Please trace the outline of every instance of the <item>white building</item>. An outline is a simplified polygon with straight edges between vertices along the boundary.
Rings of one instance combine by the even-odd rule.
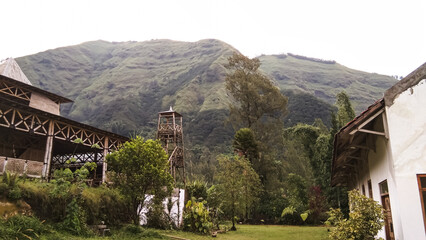
[[[386,91],[383,98],[375,103],[340,130],[335,136],[332,169],[332,186],[344,185],[352,189],[357,189],[363,194],[381,203],[385,210],[385,227],[380,231],[378,236],[388,240],[417,240],[426,239],[426,215],[425,211],[426,203],[426,62],[405,78]]]

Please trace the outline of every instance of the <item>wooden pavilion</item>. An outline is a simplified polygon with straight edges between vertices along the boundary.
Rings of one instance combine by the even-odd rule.
[[[60,104],[73,102],[68,99],[33,86],[14,59],[10,58],[0,62],[0,173],[7,171],[12,171],[32,177],[40,177],[48,179],[52,171],[65,166],[76,169],[88,162],[95,162],[97,166],[91,174],[93,179],[98,182],[105,182],[107,165],[104,160],[107,153],[118,148],[120,144],[128,140],[128,138],[68,119],[60,115]],[[69,165],[65,162],[72,158],[77,160]]]

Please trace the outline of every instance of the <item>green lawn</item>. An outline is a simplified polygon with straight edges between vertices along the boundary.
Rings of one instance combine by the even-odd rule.
[[[250,240],[261,239],[276,240],[274,239],[284,240],[288,239],[289,240],[326,240],[328,236],[327,227],[296,226],[290,226],[268,225],[237,225],[237,231],[231,231],[226,233],[220,234],[215,239],[231,240]],[[213,239],[211,236],[203,236],[185,232],[179,231],[162,231],[159,233],[165,234],[171,236],[175,236],[188,239],[195,240]]]
[[[76,237],[63,232],[56,232],[41,236],[40,240],[121,240],[127,240],[142,239],[146,240],[167,239],[172,239],[209,240],[217,239],[224,240],[255,240],[259,239],[272,240],[327,240],[328,233],[326,227],[296,226],[263,225],[238,225],[237,230],[219,234],[214,238],[209,235],[200,235],[192,233],[180,231],[171,231],[147,229],[140,233],[134,233],[134,234],[127,232],[122,229],[112,231],[112,236],[104,237]]]

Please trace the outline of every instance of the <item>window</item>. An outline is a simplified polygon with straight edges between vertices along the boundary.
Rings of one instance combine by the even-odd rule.
[[[389,192],[388,187],[387,180],[382,181],[384,182],[379,183],[379,186],[382,204],[384,212],[385,220],[385,226],[386,240],[393,240],[395,239],[393,226],[392,213],[391,209]]]
[[[366,195],[366,193],[364,183],[362,186],[362,193],[365,197]]]
[[[372,200],[373,198],[373,194],[371,180],[368,180],[368,188],[369,196]]]
[[[425,232],[426,230],[426,214],[425,210],[426,204],[426,174],[418,174],[417,176],[419,188],[420,197],[422,208],[423,217],[425,226]]]
[[[384,181],[380,183],[379,182],[380,192],[381,196],[386,195],[388,195],[389,194],[387,180]]]

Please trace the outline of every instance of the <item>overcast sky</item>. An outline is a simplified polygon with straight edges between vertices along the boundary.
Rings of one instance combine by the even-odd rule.
[[[110,41],[142,41],[154,39],[168,39],[186,41],[195,41],[207,38],[214,38],[227,42],[248,56],[253,57],[263,54],[291,53],[329,60],[334,60],[348,67],[360,70],[390,75],[406,75],[426,61],[426,0],[420,0],[274,0],[213,0],[209,1],[197,0],[190,1],[176,0],[119,0],[115,1],[103,0],[1,0],[0,5],[1,10],[0,35],[0,59],[24,56],[51,49],[99,39]]]

